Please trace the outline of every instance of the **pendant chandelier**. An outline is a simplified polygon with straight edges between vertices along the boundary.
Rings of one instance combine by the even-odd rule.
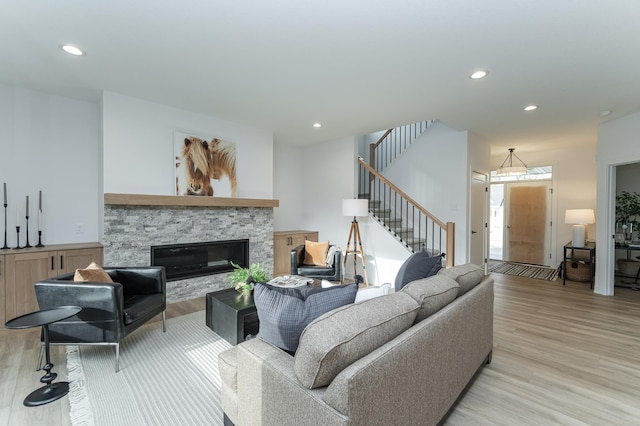
[[[496,174],[499,176],[512,176],[525,175],[527,172],[527,167],[525,163],[515,154],[515,148],[509,148],[509,153],[501,165],[498,169]],[[513,165],[513,157],[515,157],[522,165]]]

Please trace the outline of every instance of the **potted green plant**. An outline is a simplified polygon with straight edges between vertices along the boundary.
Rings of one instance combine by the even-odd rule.
[[[259,282],[264,283],[270,280],[262,264],[258,263],[252,263],[249,268],[246,268],[231,262],[234,270],[229,277],[230,286],[234,287],[237,291],[246,296],[252,293],[254,286],[253,282]]]

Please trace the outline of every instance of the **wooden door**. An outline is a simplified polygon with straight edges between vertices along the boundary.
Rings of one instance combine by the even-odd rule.
[[[5,292],[5,275],[6,273],[5,268],[5,264],[6,264],[4,255],[0,255],[0,320],[4,323],[13,318],[6,318],[5,313],[5,303],[6,299]]]
[[[6,311],[6,317],[9,319],[31,312],[38,310],[38,304],[35,296],[34,285],[37,282],[57,275],[58,271],[55,256],[56,252],[43,252],[26,253],[6,255],[6,282],[7,284],[5,289],[6,299],[5,307]]]
[[[505,185],[506,222],[505,245],[505,256],[504,260],[532,264],[550,266],[550,230],[551,194],[549,182],[531,182],[529,183],[513,183]]]

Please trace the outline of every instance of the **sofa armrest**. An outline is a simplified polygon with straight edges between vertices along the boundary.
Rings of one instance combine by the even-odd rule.
[[[290,253],[291,267],[291,275],[297,275],[298,266],[302,264],[304,260],[304,253],[305,245],[303,244],[292,249]]]
[[[294,358],[283,351],[257,338],[238,344],[237,362],[238,368],[237,381],[238,401],[249,401],[251,408],[238,410],[238,421],[236,426],[261,424],[298,425],[305,423],[305,420],[314,419],[314,423],[325,425],[347,425],[347,418],[326,404],[322,399],[326,388],[309,390],[302,386],[295,375],[294,368]]]
[[[164,266],[155,266],[153,267],[115,267],[105,268],[114,281],[122,284],[125,298],[133,295],[154,294],[166,294],[166,275]]]

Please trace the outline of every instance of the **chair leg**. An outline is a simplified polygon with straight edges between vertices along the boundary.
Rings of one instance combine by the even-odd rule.
[[[166,332],[166,318],[165,311],[163,311],[162,314],[163,328],[163,332]]]
[[[116,373],[119,372],[119,343],[116,343],[115,346],[115,371]]]
[[[44,346],[44,342],[41,342],[41,348],[39,352],[39,356],[37,362],[36,371],[38,371],[42,370],[42,361],[45,348]]]

